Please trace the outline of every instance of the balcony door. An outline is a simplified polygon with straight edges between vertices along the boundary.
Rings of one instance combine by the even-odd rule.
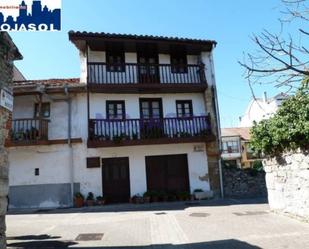
[[[163,118],[162,103],[162,99],[158,98],[155,99],[151,98],[146,98],[144,99],[140,99],[140,109],[141,125],[140,123],[141,129],[141,136],[144,138],[159,138],[163,136],[164,135]]]
[[[138,75],[139,83],[143,83],[147,84],[152,83],[160,83],[159,76],[158,57],[158,55],[153,53],[138,53]]]

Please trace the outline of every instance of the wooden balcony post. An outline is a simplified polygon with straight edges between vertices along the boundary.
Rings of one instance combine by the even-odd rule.
[[[42,112],[42,95],[40,92],[39,96],[38,111],[38,123],[39,127],[38,128],[39,132],[38,139],[41,139],[42,133],[42,114],[41,116]]]

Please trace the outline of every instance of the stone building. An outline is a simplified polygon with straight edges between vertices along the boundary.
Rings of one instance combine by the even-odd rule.
[[[6,226],[5,225],[5,216],[7,208],[8,182],[8,156],[6,148],[4,147],[5,141],[8,135],[11,125],[10,98],[10,88],[13,78],[13,61],[17,59],[23,59],[17,48],[13,42],[10,36],[5,32],[0,32],[0,88],[1,92],[0,101],[0,248],[6,248],[5,235]]]

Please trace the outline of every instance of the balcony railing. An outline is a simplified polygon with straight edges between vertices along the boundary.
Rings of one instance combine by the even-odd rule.
[[[43,140],[48,140],[48,124],[49,120],[41,119],[33,118],[35,119],[14,119],[12,122],[12,128],[10,132],[11,143],[12,142],[16,143],[21,142],[33,142]]]
[[[97,119],[89,119],[89,141],[103,142],[109,142],[120,143],[124,141],[136,141],[162,139],[166,140],[175,139],[203,138],[210,134],[210,120],[209,116],[194,116],[196,117],[184,118],[173,118],[151,119],[131,119],[119,120]]]
[[[96,63],[88,63],[88,82],[91,84],[157,84],[205,84],[206,80],[204,68],[204,65],[188,65],[176,66],[169,64],[142,64],[132,63],[118,64]]]

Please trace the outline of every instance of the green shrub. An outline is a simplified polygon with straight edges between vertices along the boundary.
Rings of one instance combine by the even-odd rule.
[[[309,88],[306,86],[299,89],[294,96],[292,96],[283,102],[276,114],[267,120],[263,120],[259,123],[255,123],[251,130],[251,140],[250,144],[252,149],[255,153],[262,154],[266,156],[275,156],[285,151],[294,151],[298,149],[307,150],[309,145]]]

